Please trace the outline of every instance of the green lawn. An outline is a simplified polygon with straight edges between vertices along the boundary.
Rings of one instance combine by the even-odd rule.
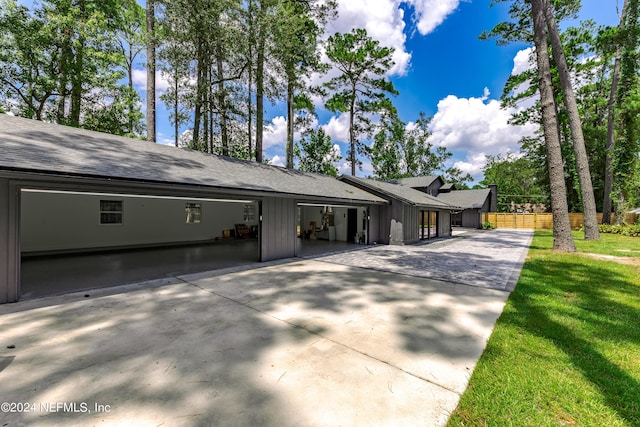
[[[550,252],[552,237],[550,232],[536,232],[516,289],[511,295],[457,409],[450,418],[448,426],[640,426],[640,238],[603,234],[601,242],[586,242],[578,232],[574,236],[580,254],[558,254]],[[581,254],[588,253],[619,257],[634,264],[622,264],[611,259],[595,259]]]

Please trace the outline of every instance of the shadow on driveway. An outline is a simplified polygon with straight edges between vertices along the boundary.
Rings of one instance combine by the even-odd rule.
[[[455,407],[507,298],[509,292],[330,262],[320,259],[277,263],[248,271],[201,273],[145,284],[91,291],[87,299],[82,292],[0,306],[0,360],[7,361],[0,375],[0,401],[45,404],[28,413],[0,413],[0,423],[39,425],[129,422],[138,425],[418,425],[443,425]],[[49,410],[47,402],[75,403],[88,411]],[[108,405],[109,412],[95,411]]]

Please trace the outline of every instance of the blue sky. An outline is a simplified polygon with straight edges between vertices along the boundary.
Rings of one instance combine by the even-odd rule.
[[[349,31],[355,27],[364,27],[381,43],[395,48],[396,65],[390,77],[401,94],[393,99],[404,122],[413,122],[421,111],[434,118],[431,125],[431,143],[436,146],[443,145],[455,154],[451,162],[480,181],[485,154],[504,154],[509,151],[518,152],[518,139],[535,131],[535,126],[513,127],[506,123],[510,113],[499,108],[499,98],[506,80],[515,68],[526,67],[526,45],[497,46],[494,41],[480,41],[477,36],[484,30],[489,30],[496,24],[507,19],[508,3],[490,7],[490,0],[339,0],[339,18],[328,27],[328,33]],[[265,155],[278,165],[283,165],[285,158],[286,119],[283,105],[267,106],[268,131],[265,135]],[[582,0],[583,6],[580,19],[594,19],[598,24],[617,25],[617,7],[621,7],[621,0]],[[347,138],[346,117],[336,117],[320,108],[318,126],[323,126],[338,146],[344,158],[347,154]],[[158,142],[173,144],[172,129],[163,106],[159,102]],[[363,158],[364,165],[358,176],[366,176],[372,173],[371,165]],[[343,173],[349,173],[349,165],[344,161],[337,165]]]

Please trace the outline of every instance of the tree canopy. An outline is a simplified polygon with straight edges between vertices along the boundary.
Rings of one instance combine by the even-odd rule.
[[[146,2],[146,11],[134,0],[43,0],[24,5],[16,0],[0,0],[0,111],[68,125],[155,140],[154,93],[167,107],[173,135],[163,135],[175,145],[262,162],[269,125],[264,116],[270,103],[286,111],[286,166],[332,173],[336,171],[335,141],[317,124],[316,108],[324,108],[348,122],[346,162],[354,175],[363,160],[370,160],[373,174],[380,179],[438,173],[463,188],[473,178],[451,164],[453,153],[430,142],[430,119],[421,113],[409,123],[401,119],[394,103],[397,91],[389,76],[393,68],[394,50],[359,28],[325,37],[328,25],[337,15],[337,1],[317,0],[155,0]],[[624,219],[624,211],[640,204],[638,96],[638,0],[625,0],[618,27],[596,26],[592,21],[566,28],[561,24],[580,10],[580,0],[539,0],[544,17],[543,33],[549,48],[550,73],[568,211],[592,212],[588,195],[594,194],[596,210],[615,211],[617,220]],[[524,183],[533,175],[537,176],[535,193],[550,195],[551,183],[546,142],[542,131],[521,141],[521,153],[490,158],[481,186],[489,183],[494,168],[521,165],[513,169]],[[498,44],[517,43],[535,44],[530,0],[491,0],[491,4],[507,3],[510,19],[484,32],[479,38],[496,40]],[[536,64],[521,74],[511,76],[505,84],[502,100],[505,107],[519,106],[521,101],[535,99],[540,88]],[[540,100],[512,116],[513,124],[544,122]],[[144,93],[136,72],[151,55],[156,59],[156,72],[148,65],[148,106],[144,107],[139,93]],[[569,76],[575,102],[572,106],[565,78]],[[154,87],[157,75],[162,76],[166,87]],[[332,66],[331,79],[318,77]],[[585,177],[588,168],[592,190]]]
[[[394,49],[382,46],[378,42],[370,37],[365,29],[355,29],[349,33],[343,34],[337,33],[329,37],[327,43],[326,54],[333,65],[339,70],[340,74],[329,81],[324,86],[334,93],[325,103],[328,110],[338,113],[347,113],[349,120],[349,162],[351,166],[351,174],[355,175],[358,162],[356,153],[366,154],[362,140],[363,136],[372,134],[374,129],[371,118],[371,114],[395,114],[395,108],[387,95],[394,95],[398,93],[391,82],[386,76],[393,65],[392,55]]]

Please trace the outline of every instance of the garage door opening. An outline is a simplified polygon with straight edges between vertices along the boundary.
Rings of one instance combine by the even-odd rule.
[[[308,204],[298,203],[298,222],[297,233],[298,241],[296,255],[301,256],[309,256],[346,250],[355,249],[369,243],[369,218],[367,206],[351,206]]]
[[[56,191],[22,189],[21,194],[21,267],[20,293],[22,299],[163,278],[258,262],[260,258],[258,205],[257,201],[154,196],[127,194]]]

